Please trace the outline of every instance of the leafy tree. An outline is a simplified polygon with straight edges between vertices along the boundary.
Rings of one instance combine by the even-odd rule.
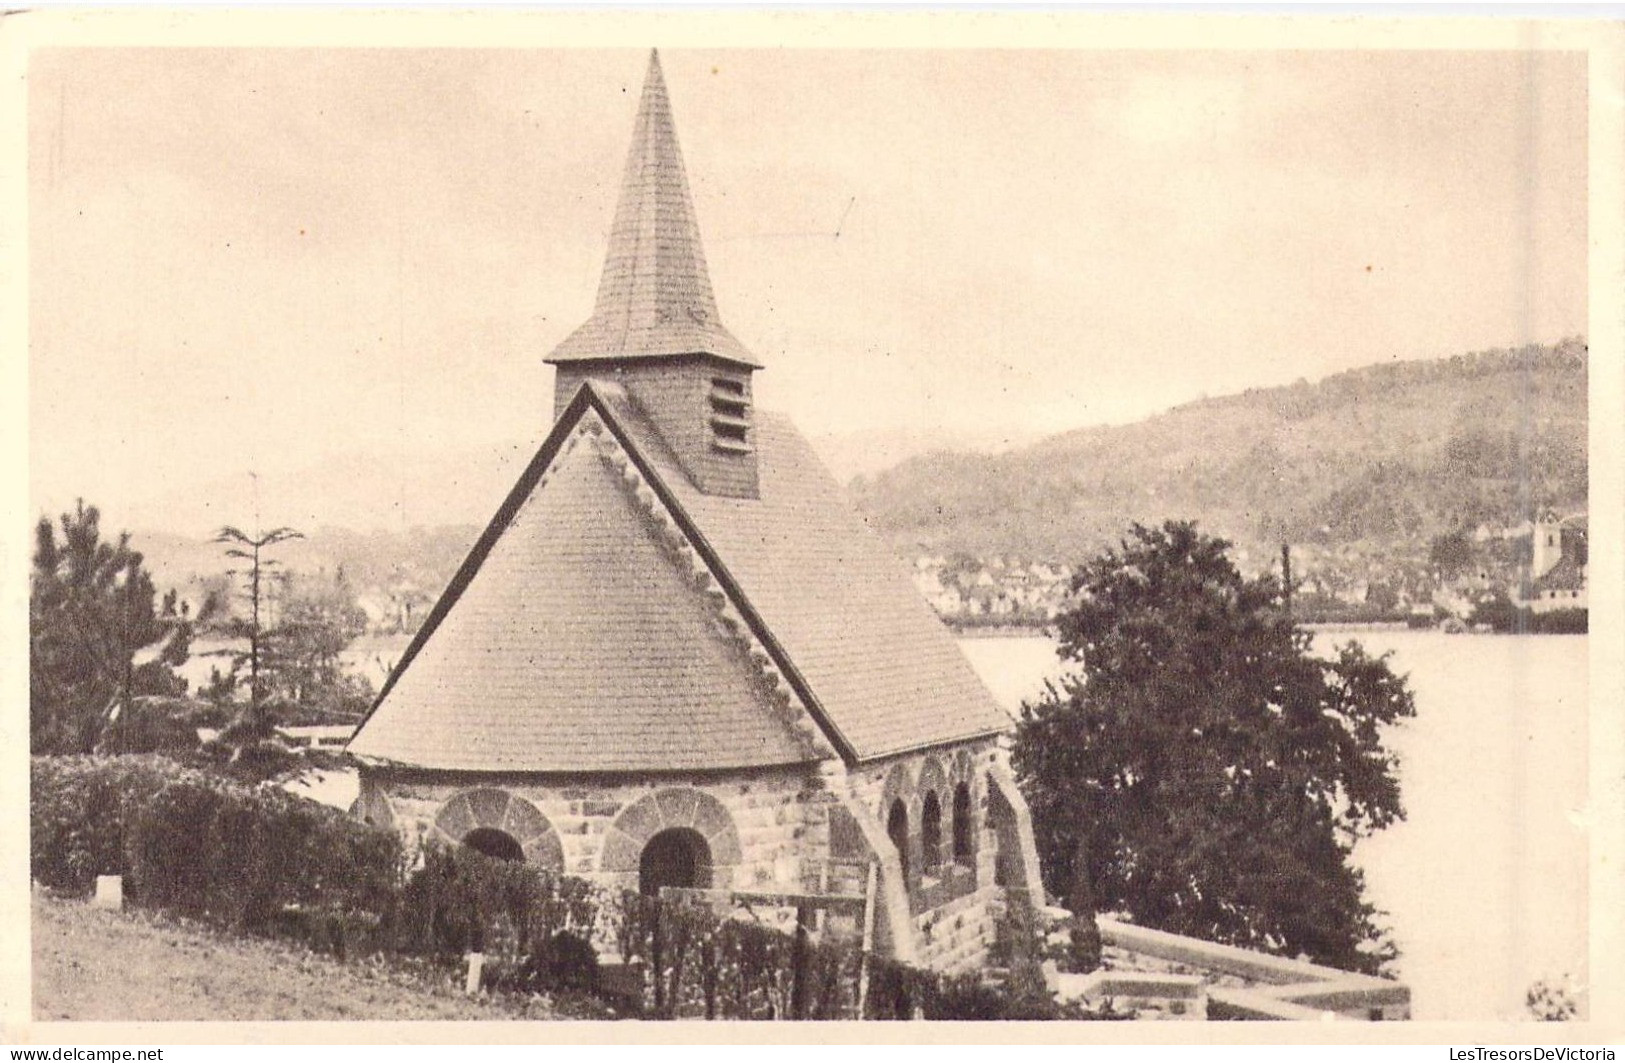
[[[30,590],[30,741],[34,753],[90,753],[114,709],[129,711],[138,695],[172,693],[178,682],[170,668],[185,661],[190,628],[180,617],[160,617],[155,606],[155,588],[140,553],[132,549],[127,531],[111,542],[102,539],[99,509],[80,500],[72,514],[62,514],[56,525],[43,516],[37,523]],[[148,660],[138,662],[137,653],[157,649]]]
[[[1074,582],[1077,603],[1057,619],[1063,657],[1086,664],[1087,676],[1068,676],[1022,710],[1013,759],[1033,811],[1041,858],[1050,889],[1084,906],[1089,885],[1104,909],[1123,909],[1144,925],[1362,971],[1373,972],[1394,954],[1363,897],[1363,877],[1348,859],[1354,841],[1403,817],[1394,758],[1382,745],[1381,727],[1414,714],[1412,695],[1385,662],[1350,643],[1331,661],[1310,654],[1310,636],[1293,625],[1274,576],[1243,578],[1227,556],[1228,542],[1200,534],[1193,523],[1169,522],[1158,530],[1135,525],[1127,542],[1082,567]]]
[[[343,669],[340,654],[366,627],[367,619],[341,566],[332,581],[286,579],[277,624],[264,635],[262,670],[267,696],[295,705],[299,711],[359,715],[371,698],[371,688],[364,678],[350,675]]]
[[[1499,633],[1511,632],[1525,633],[1529,630],[1530,612],[1525,608],[1520,608],[1504,590],[1497,589],[1482,597],[1474,606],[1468,621],[1475,625],[1486,624]]]
[[[1453,578],[1473,565],[1478,557],[1472,540],[1462,531],[1454,531],[1436,537],[1431,541],[1429,551],[1429,563],[1447,579]]]

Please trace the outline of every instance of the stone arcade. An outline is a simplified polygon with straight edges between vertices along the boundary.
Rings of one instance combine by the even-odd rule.
[[[863,893],[871,864],[877,865],[876,946],[896,958],[956,972],[982,966],[1009,907],[1043,903],[1030,821],[999,741],[1011,725],[885,546],[859,520],[801,435],[784,419],[754,407],[751,376],[761,366],[719,321],[657,56],[651,57],[595,307],[590,319],[556,348],[555,426],[423,624],[348,748],[362,766],[359,814],[400,831],[411,846],[438,839],[616,886],[653,891],[665,886],[806,893]]]

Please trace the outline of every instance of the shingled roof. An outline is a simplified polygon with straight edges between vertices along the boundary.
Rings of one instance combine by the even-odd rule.
[[[1576,557],[1566,552],[1555,565],[1532,583],[1531,588],[1536,595],[1549,591],[1574,590],[1583,590],[1586,586],[1584,570]]]
[[[1010,723],[887,549],[845,502],[839,487],[786,419],[763,414],[758,439],[762,481],[760,499],[732,499],[699,493],[629,396],[610,383],[584,385],[418,633],[348,748],[362,758],[432,769],[546,772],[721,769],[818,759],[742,661],[757,642],[836,752],[853,762],[1005,731]],[[660,541],[661,513],[708,567],[747,629],[732,642],[705,619],[714,594],[683,580]],[[603,454],[589,447],[565,447],[587,417],[599,418],[655,495],[647,513],[634,511]]]
[[[581,772],[765,766],[817,759],[815,754],[776,713],[746,644],[718,625],[714,605],[692,582],[610,463],[590,445],[565,446],[564,434],[544,447],[419,632],[348,749],[360,757],[445,770]]]
[[[737,584],[744,597],[836,733],[837,743],[860,761],[1010,729],[1010,719],[972,669],[956,642],[918,593],[903,566],[853,508],[840,487],[787,417],[759,411],[756,436],[761,482],[759,499],[738,499],[702,493],[687,478],[648,422],[618,388],[592,384],[685,517]]]
[[[707,270],[699,232],[658,55],[652,52],[609,242],[609,250],[591,318],[567,338],[546,359],[551,362],[658,357],[705,353],[750,366],[760,365],[721,323]]]

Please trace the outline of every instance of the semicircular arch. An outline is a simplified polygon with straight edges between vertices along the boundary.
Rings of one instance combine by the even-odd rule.
[[[888,773],[884,781],[877,810],[878,818],[884,821],[894,802],[901,801],[912,815],[918,812],[919,800],[916,792],[915,777],[906,759],[894,765]]]
[[[546,816],[529,799],[492,786],[463,790],[446,801],[435,814],[434,832],[437,839],[447,844],[459,844],[476,830],[495,830],[507,835],[519,844],[527,862],[545,870],[559,872],[564,870],[562,845],[556,830]]]
[[[742,861],[742,848],[732,814],[722,802],[710,793],[691,787],[670,787],[647,794],[627,806],[606,829],[599,861],[600,872],[637,876],[646,847],[656,836],[674,828],[692,830],[701,837],[709,851],[711,886],[724,889],[731,883],[732,869]]]
[[[925,794],[929,792],[940,792],[947,788],[948,777],[941,761],[936,756],[926,756],[922,762],[916,789],[920,794],[922,801]]]

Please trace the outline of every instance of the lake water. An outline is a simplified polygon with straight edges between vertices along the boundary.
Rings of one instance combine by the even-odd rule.
[[[1314,651],[1325,654],[1353,638],[1374,653],[1391,651],[1394,670],[1407,675],[1417,701],[1417,717],[1391,729],[1386,739],[1401,758],[1400,776],[1407,819],[1357,846],[1355,859],[1367,874],[1369,900],[1385,912],[1401,954],[1395,970],[1412,990],[1416,1020],[1524,1019],[1524,993],[1536,979],[1585,981],[1588,941],[1586,802],[1588,752],[1587,639],[1583,636],[1494,636],[1382,630],[1317,633]],[[965,638],[960,645],[997,698],[1012,711],[1064,670],[1047,637]]]

